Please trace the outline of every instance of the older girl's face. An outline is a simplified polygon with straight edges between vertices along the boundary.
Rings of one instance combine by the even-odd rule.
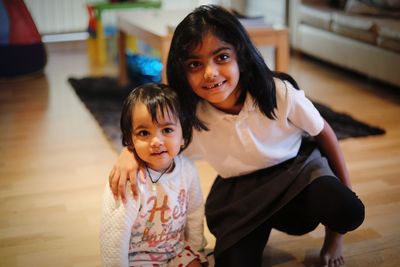
[[[207,33],[203,38],[202,43],[195,48],[185,61],[186,72],[187,78],[192,89],[199,97],[207,101],[216,108],[228,113],[235,114],[239,113],[241,106],[236,105],[240,90],[239,85],[240,72],[237,60],[236,52],[233,46],[221,40],[211,33]]]

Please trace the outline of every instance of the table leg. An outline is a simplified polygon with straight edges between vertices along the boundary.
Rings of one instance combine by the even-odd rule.
[[[168,36],[164,37],[161,42],[161,60],[163,67],[162,74],[162,78],[161,82],[166,84],[168,83],[166,74],[166,70],[167,60],[172,38],[169,34]]]
[[[129,81],[127,73],[127,69],[126,50],[126,40],[127,36],[126,33],[120,30],[118,36],[118,55],[119,75],[118,80],[120,85],[127,85]]]
[[[275,48],[275,68],[277,71],[286,72],[288,71],[289,59],[289,50],[288,35],[286,31],[284,33],[279,35],[278,38],[278,42]]]

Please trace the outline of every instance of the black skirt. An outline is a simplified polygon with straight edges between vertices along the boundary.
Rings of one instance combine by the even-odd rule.
[[[315,143],[307,141],[303,143],[296,157],[274,166],[241,176],[227,178],[217,177],[211,189],[207,199],[205,208],[207,223],[211,232],[216,238],[217,242],[213,254],[218,255],[244,237],[268,219],[276,212],[291,200],[316,178],[324,176],[335,176],[330,168],[326,158],[324,158],[316,147]]]

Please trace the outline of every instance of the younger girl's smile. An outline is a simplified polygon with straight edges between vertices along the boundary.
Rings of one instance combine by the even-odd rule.
[[[168,151],[166,150],[162,150],[164,151],[154,152],[156,151],[150,152],[150,157],[154,158],[158,158],[169,157]]]

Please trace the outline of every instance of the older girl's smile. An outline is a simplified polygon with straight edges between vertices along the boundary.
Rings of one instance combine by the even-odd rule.
[[[205,35],[202,43],[193,50],[186,61],[186,75],[192,89],[199,97],[207,101],[215,107],[229,113],[236,113],[233,109],[235,108],[239,92],[239,78],[240,76],[239,67],[236,56],[236,52],[233,46],[222,41],[210,32]]]

